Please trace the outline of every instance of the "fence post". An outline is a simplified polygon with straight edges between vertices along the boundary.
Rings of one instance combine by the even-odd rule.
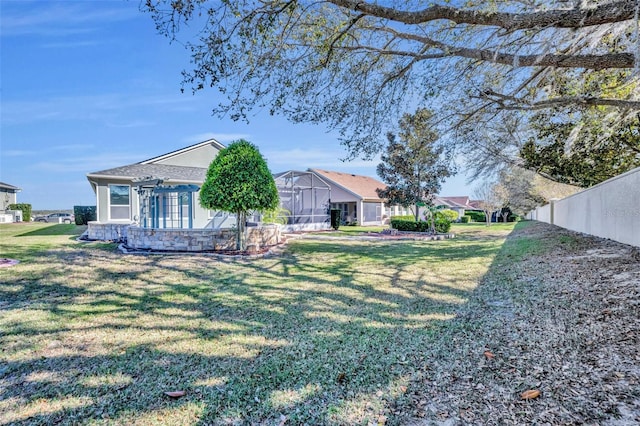
[[[555,225],[555,215],[554,217],[555,211],[555,206],[556,202],[560,199],[554,198],[553,198],[549,200],[550,210],[550,219],[549,217],[550,222],[549,223],[553,225],[554,223]]]

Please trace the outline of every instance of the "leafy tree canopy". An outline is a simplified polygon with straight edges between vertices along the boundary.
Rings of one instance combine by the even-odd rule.
[[[224,211],[236,214],[238,237],[238,249],[244,249],[242,238],[247,212],[255,210],[275,210],[279,204],[279,197],[275,182],[266,162],[256,147],[246,140],[239,140],[232,143],[226,148],[222,149],[211,163],[208,169],[206,178],[200,190],[200,205],[207,209]]]
[[[400,121],[398,136],[392,133],[387,134],[388,142],[385,152],[381,156],[382,161],[377,167],[377,173],[387,185],[386,189],[377,189],[378,196],[386,200],[387,205],[415,206],[414,213],[417,222],[419,214],[419,204],[430,205],[435,195],[440,190],[441,182],[453,173],[450,167],[451,161],[444,151],[444,147],[437,144],[438,134],[432,129],[431,122],[434,116],[428,109],[418,109],[413,115],[405,114]]]
[[[499,174],[499,181],[504,191],[505,205],[515,213],[522,216],[539,206],[546,204],[553,198],[563,198],[573,194],[579,191],[579,187],[556,182],[543,177],[529,170],[517,166],[503,169]]]
[[[184,72],[184,85],[196,91],[209,87],[216,87],[226,98],[214,111],[238,119],[245,118],[251,108],[257,107],[285,115],[294,122],[322,122],[340,131],[352,156],[374,154],[381,147],[379,139],[410,106],[446,105],[437,115],[451,127],[453,123],[495,120],[495,111],[570,106],[581,107],[607,105],[623,111],[640,109],[637,77],[616,81],[617,90],[588,83],[596,73],[633,69],[638,59],[635,55],[637,43],[636,24],[639,3],[627,0],[473,0],[462,2],[437,1],[427,6],[421,0],[392,0],[381,2],[362,0],[289,1],[285,0],[145,0],[144,9],[151,13],[158,29],[171,38],[180,38],[191,51],[193,69]],[[558,90],[554,83],[559,73],[574,83],[569,90]]]
[[[640,118],[637,117],[621,126],[609,127],[606,118],[601,114],[582,115],[578,121],[558,121],[553,115],[542,113],[535,116],[533,122],[535,134],[519,151],[525,167],[558,182],[585,187],[592,186],[636,167],[640,167]]]
[[[275,182],[266,162],[256,147],[246,140],[239,140],[232,143],[226,148],[221,150],[209,166],[206,179],[200,191],[200,203],[204,208],[235,213],[256,210],[272,210],[278,207],[279,199]]]
[[[497,112],[493,121],[481,124],[470,122],[462,127],[454,144],[464,156],[472,179],[495,178],[502,169],[526,168],[556,182],[588,187],[640,165],[639,148],[640,138],[638,114],[631,111],[621,111],[609,106],[600,106],[584,110],[576,106],[564,105],[540,110],[522,111],[505,110]],[[588,80],[580,82],[573,78],[573,72],[556,73],[548,90],[561,97],[579,92],[590,93],[597,91],[623,96],[628,94],[620,83],[632,77],[628,71],[593,73]]]

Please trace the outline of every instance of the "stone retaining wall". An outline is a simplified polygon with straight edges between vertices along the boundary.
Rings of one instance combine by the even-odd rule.
[[[123,241],[127,236],[129,227],[132,226],[128,223],[110,223],[88,222],[87,237],[89,240],[112,241]]]
[[[236,246],[235,237],[235,230],[231,229],[151,229],[131,226],[128,230],[127,237],[127,247],[131,249],[165,251],[186,251],[190,252],[234,250]],[[265,226],[261,227],[247,227],[247,250],[256,252],[265,247],[279,244],[281,239],[279,226]]]

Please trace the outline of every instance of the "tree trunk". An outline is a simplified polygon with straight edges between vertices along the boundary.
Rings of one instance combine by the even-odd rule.
[[[236,212],[236,250],[242,250],[242,244],[241,237],[242,233],[241,228],[241,219],[242,213],[240,212]]]
[[[245,242],[246,220],[246,212],[242,211],[243,212],[236,212],[236,249],[241,251],[245,250],[246,246]]]
[[[244,211],[240,213],[241,218],[240,225],[239,241],[240,245],[239,251],[240,250],[245,250],[246,248],[246,212]]]
[[[417,203],[415,206],[415,211],[414,215],[415,217],[415,221],[418,222],[419,220],[419,207]]]
[[[486,222],[486,226],[490,226],[491,224],[491,220],[492,212],[490,211],[485,211]]]

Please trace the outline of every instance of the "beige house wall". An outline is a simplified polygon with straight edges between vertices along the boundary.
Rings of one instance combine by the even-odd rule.
[[[182,166],[193,167],[208,168],[212,160],[217,156],[219,149],[209,144],[208,145],[202,146],[192,150],[170,156],[165,159],[160,159],[152,162],[154,164],[158,164]]]

